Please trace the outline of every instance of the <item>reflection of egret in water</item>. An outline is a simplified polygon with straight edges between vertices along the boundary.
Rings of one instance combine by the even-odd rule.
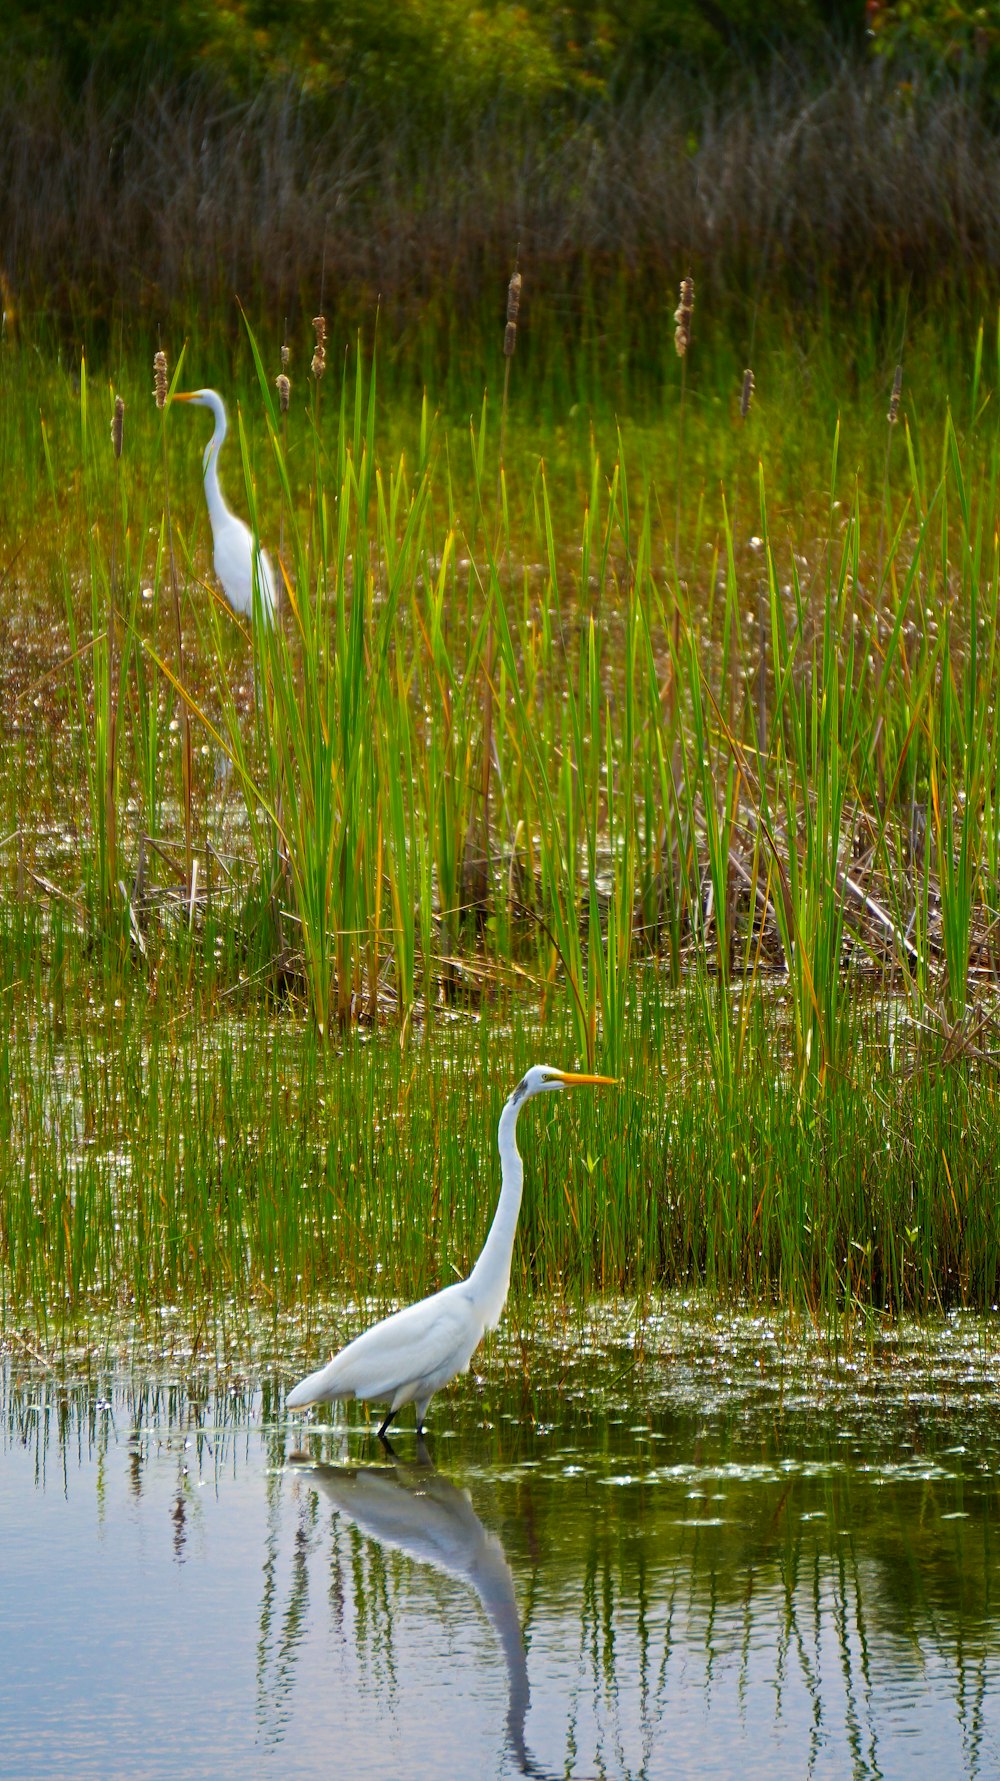
[[[957,1341],[936,1385],[914,1369],[843,1387],[817,1367],[773,1388],[731,1361],[730,1331],[701,1380],[679,1344],[668,1360],[679,1398],[643,1416],[604,1407],[596,1385],[578,1408],[576,1379],[594,1364],[591,1350],[556,1385],[537,1387],[531,1424],[513,1391],[503,1404],[504,1427],[476,1432],[472,1504],[428,1470],[383,1468],[335,1427],[317,1450],[356,1469],[324,1474],[289,1467],[279,1393],[196,1371],[136,1383],[87,1358],[77,1378],[0,1352],[0,1519],[4,1527],[5,1701],[0,1703],[0,1772],[76,1774],[85,1748],[95,1772],[148,1772],[150,1748],[170,1749],[178,1773],[203,1773],[208,1738],[219,1781],[290,1774],[325,1781],[335,1772],[377,1778],[536,1774],[524,1741],[558,1774],[641,1778],[714,1774],[759,1776],[1000,1775],[1000,1447],[1000,1361],[991,1349],[986,1384],[967,1358],[988,1333],[978,1324]],[[175,1573],[172,1513],[183,1500],[186,1566]],[[516,1587],[515,1608],[507,1565],[474,1512],[504,1539]],[[246,1710],[256,1647],[257,1713]],[[527,1635],[530,1705],[516,1610]],[[142,1714],[121,1712],[124,1698],[143,1701]],[[60,1689],[37,1686],[58,1665]]]
[[[521,1773],[541,1778],[548,1773],[537,1765],[525,1746],[524,1729],[530,1698],[527,1664],[512,1572],[499,1537],[485,1528],[466,1492],[435,1471],[421,1443],[422,1463],[418,1466],[382,1463],[368,1466],[310,1465],[302,1472],[364,1536],[456,1580],[473,1590],[500,1643],[508,1675],[507,1743]]]

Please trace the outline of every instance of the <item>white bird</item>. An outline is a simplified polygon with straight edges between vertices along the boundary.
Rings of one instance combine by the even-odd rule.
[[[523,1168],[515,1137],[518,1116],[525,1103],[538,1093],[587,1084],[615,1084],[615,1078],[561,1071],[545,1065],[532,1066],[507,1100],[499,1120],[498,1135],[502,1185],[498,1206],[482,1252],[469,1277],[387,1317],[359,1336],[322,1368],[305,1378],[287,1395],[286,1408],[297,1409],[312,1403],[352,1399],[389,1401],[390,1407],[378,1431],[381,1440],[400,1409],[413,1401],[416,1407],[417,1432],[422,1434],[424,1418],[432,1395],[453,1377],[468,1370],[469,1363],[485,1332],[498,1326],[508,1292],[514,1241],[522,1194]]]
[[[218,473],[218,456],[227,433],[227,416],[222,397],[213,389],[205,388],[193,392],[177,393],[172,399],[211,409],[215,422],[213,433],[205,449],[203,460],[205,492],[213,538],[215,572],[230,605],[239,613],[252,617],[254,602],[254,582],[256,578],[262,616],[267,624],[272,624],[275,606],[274,575],[267,553],[259,546],[254,560],[252,536],[249,527],[230,510],[221,492]]]

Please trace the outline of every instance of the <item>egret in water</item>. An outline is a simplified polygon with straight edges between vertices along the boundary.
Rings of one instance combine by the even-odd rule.
[[[221,492],[218,471],[218,456],[227,433],[227,416],[222,397],[213,389],[205,388],[193,392],[177,393],[173,399],[210,409],[216,423],[203,457],[205,493],[213,537],[215,571],[229,604],[240,614],[252,617],[254,601],[254,582],[256,578],[262,616],[267,624],[272,623],[275,606],[274,575],[268,555],[259,545],[255,556],[250,528],[230,510]]]
[[[532,1066],[507,1100],[499,1120],[498,1145],[501,1163],[501,1190],[498,1206],[482,1252],[469,1277],[387,1317],[359,1336],[322,1368],[298,1383],[286,1400],[287,1409],[297,1409],[312,1403],[351,1399],[389,1401],[390,1407],[378,1431],[381,1440],[401,1407],[414,1402],[419,1434],[432,1395],[453,1377],[468,1370],[469,1363],[485,1332],[497,1327],[507,1297],[517,1220],[522,1196],[523,1164],[515,1142],[518,1115],[527,1101],[541,1093],[588,1084],[614,1084],[615,1078],[562,1071],[543,1065]]]

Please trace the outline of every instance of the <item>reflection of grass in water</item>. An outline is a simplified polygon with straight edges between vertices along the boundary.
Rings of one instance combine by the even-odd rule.
[[[467,1491],[488,1539],[498,1534],[524,1621],[535,1708],[545,1699],[553,1653],[572,1656],[578,1687],[620,1705],[622,1728],[634,1727],[632,1690],[652,1704],[650,1724],[702,1684],[720,1692],[780,1687],[779,1715],[806,1692],[821,1707],[827,1746],[851,1721],[841,1690],[852,1692],[861,1721],[883,1728],[893,1687],[905,1686],[912,1662],[967,1684],[997,1658],[995,1553],[987,1534],[997,1514],[996,1358],[986,1325],[959,1318],[940,1328],[898,1326],[848,1353],[795,1321],[720,1315],[706,1297],[650,1304],[642,1326],[643,1350],[613,1391],[606,1384],[637,1333],[631,1308],[573,1315],[564,1334],[546,1317],[531,1330],[535,1378],[526,1406],[513,1344],[510,1380],[492,1367],[483,1402],[471,1381],[439,1403],[459,1441],[429,1441],[451,1490]],[[93,1321],[82,1349],[69,1344],[55,1376],[21,1358],[0,1375],[4,1439],[33,1453],[39,1482],[89,1507],[88,1462],[100,1473],[134,1430],[140,1492],[154,1487],[146,1464],[171,1435],[183,1434],[192,1480],[213,1479],[224,1508],[232,1480],[268,1465],[269,1514],[263,1570],[258,1668],[258,1721],[263,1729],[284,1711],[316,1613],[358,1652],[365,1686],[384,1680],[415,1604],[425,1626],[469,1617],[485,1661],[500,1663],[493,1643],[482,1644],[476,1599],[433,1577],[404,1540],[380,1546],[374,1526],[354,1530],[313,1499],[307,1477],[289,1514],[285,1425],[270,1422],[278,1401],[265,1395],[262,1417],[253,1391],[274,1350],[267,1317],[245,1331],[241,1378],[203,1358],[185,1366],[183,1337],[158,1370],[154,1348],[130,1351],[128,1327]],[[373,1451],[357,1432],[308,1438],[316,1458],[368,1463]],[[404,1473],[421,1488],[408,1435]],[[143,1383],[126,1384],[119,1367],[131,1360]],[[212,1557],[193,1547],[189,1563]]]
[[[66,382],[51,372],[49,537],[70,609],[87,539],[76,664],[54,676],[69,640],[44,588],[28,495],[42,455],[28,354],[5,351],[2,453],[12,547],[22,533],[12,716],[23,728],[0,784],[3,835],[4,1136],[13,1159],[0,1234],[8,1307],[42,1323],[94,1301],[294,1304],[333,1286],[383,1303],[442,1285],[476,1255],[495,1196],[494,1122],[502,1093],[532,1058],[587,1058],[629,1078],[614,1107],[566,1113],[531,1137],[518,1292],[640,1290],[670,1279],[786,1300],[832,1318],[843,1308],[995,1301],[1000,1243],[993,1189],[990,980],[997,867],[997,641],[986,590],[995,580],[996,491],[981,342],[972,369],[971,418],[907,433],[907,477],[886,487],[881,406],[861,445],[869,476],[845,477],[843,426],[821,482],[819,407],[795,461],[808,482],[789,549],[766,473],[719,506],[708,487],[684,523],[691,573],[680,605],[661,565],[673,514],[635,469],[628,432],[606,458],[560,444],[554,473],[528,476],[510,438],[498,513],[489,407],[473,430],[467,469],[424,411],[409,456],[382,450],[374,382],[360,358],[327,416],[243,439],[245,500],[265,533],[280,489],[295,599],[287,630],[252,661],[195,588],[187,612],[199,635],[189,699],[207,714],[195,801],[199,895],[177,898],[182,778],[169,732],[170,643],[153,419],[139,404],[129,467],[66,432],[76,409]],[[103,545],[113,504],[129,613],[116,738],[121,807],[106,824],[108,772],[77,766],[79,739],[102,741],[110,708]],[[686,481],[731,439],[691,388],[685,446]],[[487,728],[495,747],[489,860],[466,861]],[[201,513],[196,454],[167,437],[174,510]],[[796,432],[769,419],[761,347],[752,442],[765,460]],[[289,1007],[343,1040],[340,1058],[291,1025]],[[404,1042],[362,1044],[351,1029],[401,1022]],[[765,734],[757,734],[757,668],[766,655]]]

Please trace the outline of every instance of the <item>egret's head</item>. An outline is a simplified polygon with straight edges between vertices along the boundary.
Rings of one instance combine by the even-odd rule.
[[[221,396],[214,389],[204,388],[190,392],[175,392],[172,400],[210,409],[216,416],[225,415],[225,408]]]
[[[222,398],[218,391],[209,387],[204,387],[194,391],[186,392],[175,391],[172,400],[177,401],[189,402],[194,405],[208,408],[215,412],[225,412],[225,406]]]
[[[208,387],[190,392],[176,392],[171,400],[209,409],[213,415],[216,427],[204,453],[204,463],[206,470],[212,451],[220,448],[227,432],[227,420],[225,406],[218,392]]]
[[[511,1098],[514,1103],[519,1104],[532,1096],[546,1091],[586,1085],[600,1085],[617,1086],[617,1079],[601,1075],[579,1073],[564,1071],[545,1065],[537,1065],[530,1068],[514,1092]]]

